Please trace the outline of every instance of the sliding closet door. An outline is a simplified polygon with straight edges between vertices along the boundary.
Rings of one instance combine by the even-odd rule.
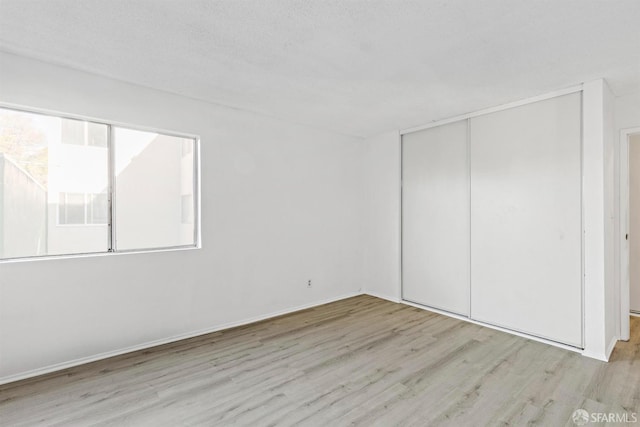
[[[576,93],[477,117],[470,120],[471,178],[471,318],[575,346],[582,347],[581,222],[581,95]]]
[[[402,267],[403,299],[460,314],[469,315],[469,192],[467,138],[467,120],[404,135],[402,141],[402,168],[403,172],[402,203]]]

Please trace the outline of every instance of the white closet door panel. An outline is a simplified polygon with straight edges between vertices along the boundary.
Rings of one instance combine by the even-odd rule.
[[[403,136],[402,245],[402,269],[403,299],[464,315],[469,315],[469,197],[467,135],[467,120],[408,134]]]
[[[471,318],[575,346],[582,346],[581,213],[581,95],[576,93],[474,118],[470,120],[471,185]]]

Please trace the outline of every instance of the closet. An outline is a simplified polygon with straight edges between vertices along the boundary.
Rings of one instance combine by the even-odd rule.
[[[479,321],[577,347],[583,347],[582,320],[581,91],[484,114],[471,115],[467,119],[405,134],[402,139],[402,295],[404,300],[447,311]]]

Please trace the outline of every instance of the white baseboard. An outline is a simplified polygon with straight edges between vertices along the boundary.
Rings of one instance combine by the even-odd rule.
[[[599,360],[604,362],[608,362],[608,358],[606,354],[597,352],[598,353],[587,351],[589,350],[586,350],[582,352],[582,356],[587,357],[593,359]]]
[[[360,295],[363,292],[354,292],[331,298],[262,315],[239,321],[227,323],[208,328],[147,342],[132,346],[116,350],[101,353],[64,362],[55,364],[40,368],[3,377],[0,378],[0,385],[54,372],[76,366],[124,354],[186,339],[195,337],[222,330],[245,325],[310,308]]]
[[[606,353],[606,361],[608,361],[615,347],[615,346],[619,340],[619,337],[615,336],[617,337],[613,337],[607,348]]]
[[[618,336],[612,338],[611,342],[609,343],[607,347],[604,351],[604,353],[596,352],[591,352],[586,348],[582,353],[583,356],[595,359],[606,362],[608,362],[617,342],[620,340]]]
[[[388,295],[380,294],[375,292],[367,291],[365,289],[364,294],[372,296],[386,300],[396,303],[400,303],[402,302],[399,298],[387,296]]]
[[[546,344],[567,350],[584,354],[583,350],[579,348],[557,342],[525,333],[480,321],[475,320],[465,316],[430,307],[404,300],[399,301],[403,304],[450,317],[467,322],[503,332]]]

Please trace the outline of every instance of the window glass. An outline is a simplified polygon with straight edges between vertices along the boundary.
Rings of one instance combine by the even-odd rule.
[[[181,195],[181,220],[183,224],[192,224],[194,219],[193,217],[194,207],[193,195],[187,194],[189,195]]]
[[[88,212],[89,216],[87,222],[87,223],[92,224],[107,224],[108,220],[108,197],[106,192],[98,194],[90,194],[90,203]]]
[[[90,123],[90,121],[87,125],[87,143],[89,146],[102,147],[107,147],[107,134],[104,130],[104,125],[95,123]]]
[[[182,144],[182,156],[186,156],[192,153],[193,151],[193,140],[187,139],[183,139]]]
[[[85,123],[81,121],[77,120],[69,119],[58,119],[61,123],[61,142],[65,144],[81,145],[85,145]]]
[[[194,244],[193,203],[194,183],[193,139],[165,135],[113,126],[113,140],[115,148],[115,164],[116,184],[115,197],[116,249],[123,250],[183,246]],[[184,155],[186,145],[191,145],[190,153]],[[190,198],[186,203],[184,196]],[[186,208],[185,203],[191,204]]]
[[[95,227],[87,227],[87,195],[106,193],[108,189],[108,152],[106,147],[98,150],[84,146],[84,127],[86,122],[0,108],[0,219],[0,258],[11,258],[61,254],[104,252],[108,250],[109,232],[106,221]],[[100,218],[108,218],[108,207],[106,203],[95,207],[93,215]],[[106,142],[108,133],[108,126],[99,124],[93,129],[96,135],[101,131]]]
[[[85,195],[76,193],[60,193],[59,202],[59,224],[85,224]]]

